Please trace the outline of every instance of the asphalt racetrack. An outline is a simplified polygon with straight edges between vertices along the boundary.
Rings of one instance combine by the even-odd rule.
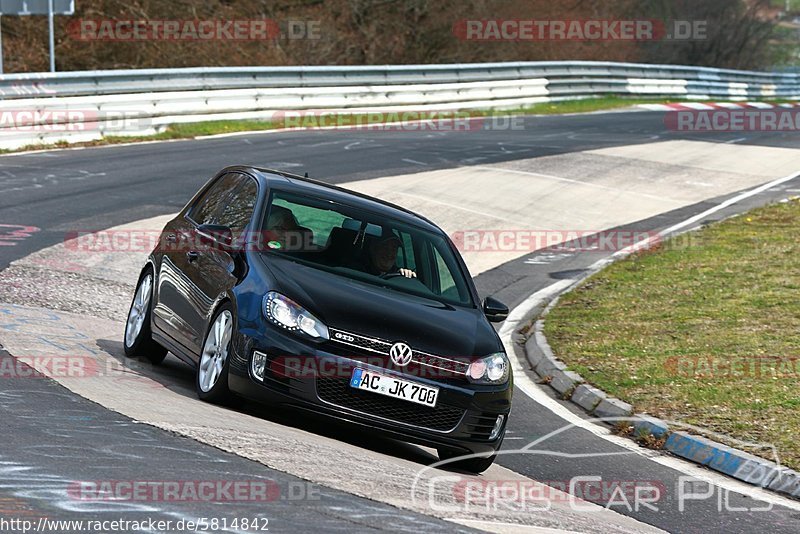
[[[543,387],[518,353],[515,362],[516,391],[507,437],[496,465],[479,478],[425,467],[437,461],[434,451],[327,424],[324,419],[248,404],[232,409],[210,406],[194,398],[192,370],[172,356],[159,368],[135,367],[134,379],[6,379],[0,388],[4,430],[0,448],[0,516],[86,520],[110,518],[180,520],[244,517],[268,518],[272,531],[444,531],[477,529],[504,532],[756,532],[797,532],[800,528],[800,503],[741,483],[610,434]],[[628,112],[520,118],[513,128],[452,132],[317,130],[234,135],[195,140],[16,154],[0,157],[0,342],[0,368],[19,366],[15,359],[50,353],[83,354],[124,370],[121,340],[125,312],[145,251],[92,255],[62,247],[69,233],[119,227],[155,230],[222,166],[244,164],[290,171],[374,195],[424,213],[452,235],[524,230],[654,232],[670,227],[752,189],[800,171],[800,139],[789,134],[752,132],[681,134],[665,130],[663,112]],[[493,295],[514,309],[534,294],[575,278],[613,249],[556,252],[511,247],[488,251],[476,249],[463,252],[482,296]],[[270,502],[95,502],[73,498],[75,482],[106,480],[260,480],[276,494]],[[617,495],[587,496],[578,506],[561,492],[546,505],[483,506],[453,497],[453,488],[465,480],[547,486],[568,490],[577,477],[599,477],[609,482],[652,485],[660,489],[658,499],[640,502]],[[790,179],[708,215],[695,226],[799,193],[800,179]],[[462,477],[448,487],[442,477]]]

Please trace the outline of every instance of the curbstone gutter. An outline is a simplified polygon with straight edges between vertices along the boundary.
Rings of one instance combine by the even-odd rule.
[[[800,499],[800,473],[774,462],[701,436],[670,428],[667,422],[646,414],[635,414],[632,405],[613,397],[586,382],[578,373],[568,370],[566,365],[556,357],[543,332],[545,317],[557,303],[561,295],[568,293],[580,283],[614,261],[628,255],[620,254],[612,260],[601,260],[595,268],[590,269],[550,300],[541,312],[534,310],[534,317],[538,312],[538,317],[529,332],[533,335],[516,340],[532,369],[563,399],[570,401],[597,418],[597,424],[605,424],[610,421],[632,427],[634,440],[649,437],[664,441],[660,449],[746,483]]]
[[[593,412],[596,407],[604,400],[606,399],[606,394],[602,391],[594,387],[587,384],[582,384],[576,388],[570,400],[588,412]]]

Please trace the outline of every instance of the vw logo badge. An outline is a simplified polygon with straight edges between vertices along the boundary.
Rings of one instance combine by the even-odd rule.
[[[399,342],[392,345],[389,352],[390,356],[395,365],[403,367],[407,365],[412,359],[412,349],[406,344],[402,342]]]

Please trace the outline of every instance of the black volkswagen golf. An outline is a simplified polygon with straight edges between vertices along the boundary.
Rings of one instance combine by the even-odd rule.
[[[490,297],[481,303],[464,262],[446,234],[427,219],[398,206],[317,181],[277,171],[247,167],[229,167],[210,180],[164,229],[158,244],[141,272],[123,336],[126,355],[161,363],[168,350],[196,368],[196,388],[200,399],[221,404],[233,395],[313,411],[399,439],[437,448],[441,459],[457,459],[459,468],[479,473],[491,465],[503,439],[511,406],[512,372],[501,341],[489,322],[504,321],[509,309]]]

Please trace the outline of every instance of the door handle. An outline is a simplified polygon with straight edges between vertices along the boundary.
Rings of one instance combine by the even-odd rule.
[[[176,234],[167,234],[165,238],[166,241],[172,243],[173,243],[177,242],[177,238]]]
[[[186,253],[188,260],[191,263],[196,261],[199,257],[199,253],[195,251],[190,251]]]

